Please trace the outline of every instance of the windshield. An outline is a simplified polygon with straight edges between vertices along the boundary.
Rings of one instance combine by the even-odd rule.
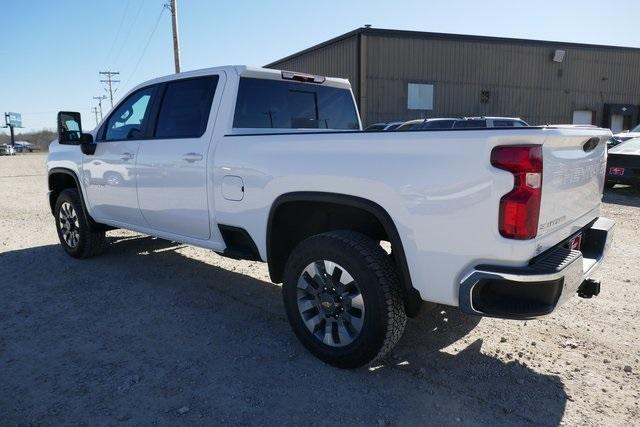
[[[452,128],[453,124],[454,124],[455,120],[430,120],[432,121],[427,121],[421,124],[420,129],[448,129]]]
[[[411,130],[418,126],[419,124],[423,123],[424,120],[412,120],[414,121],[409,121],[404,123],[399,126],[398,126],[396,130]]]
[[[640,133],[640,124],[630,130],[630,132],[635,132]]]

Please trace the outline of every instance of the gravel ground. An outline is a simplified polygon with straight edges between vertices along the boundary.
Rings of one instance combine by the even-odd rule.
[[[269,283],[265,264],[224,259],[212,252],[125,231],[108,232],[111,244],[104,256],[80,262],[69,257],[59,248],[53,220],[46,202],[45,155],[37,154],[0,158],[0,424],[142,424],[163,423],[321,424],[552,425],[638,425],[640,393],[640,300],[638,296],[640,245],[640,194],[628,188],[617,188],[605,194],[602,214],[618,222],[611,254],[595,276],[604,282],[600,297],[589,300],[574,298],[552,315],[536,321],[521,322],[467,317],[450,308],[439,308],[410,321],[398,347],[382,365],[353,371],[338,370],[318,362],[298,343],[286,322],[279,287]]]

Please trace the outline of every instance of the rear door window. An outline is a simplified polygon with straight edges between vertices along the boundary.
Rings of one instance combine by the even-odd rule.
[[[233,128],[323,129],[359,129],[358,117],[350,90],[320,85],[265,79],[241,78],[237,98]]]
[[[203,77],[172,81],[167,84],[160,109],[155,134],[156,138],[197,138],[203,135],[206,129],[210,113],[211,106],[218,80],[218,76]]]

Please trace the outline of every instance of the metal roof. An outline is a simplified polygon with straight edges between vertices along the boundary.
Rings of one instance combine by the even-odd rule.
[[[376,28],[366,27],[361,27],[321,43],[295,53],[267,64],[265,67],[271,67],[277,64],[322,48],[343,40],[362,34],[367,35],[391,37],[429,39],[470,42],[511,44],[516,45],[524,45],[545,46],[561,48],[600,49],[640,52],[640,48],[619,46],[590,44],[567,42],[525,39],[474,35],[428,32]]]

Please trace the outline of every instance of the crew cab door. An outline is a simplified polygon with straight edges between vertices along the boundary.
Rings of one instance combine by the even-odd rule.
[[[141,143],[137,163],[138,182],[137,191],[140,210],[148,225],[155,230],[196,239],[209,239],[211,235],[210,224],[210,211],[213,212],[213,206],[209,206],[207,170],[210,143],[213,131],[217,108],[211,105],[218,105],[220,97],[215,95],[224,84],[223,75],[206,75],[206,76],[175,80],[163,84],[160,90],[161,96],[152,138]]]
[[[136,161],[141,141],[148,137],[150,119],[152,107],[157,98],[158,86],[149,86],[133,93],[119,104],[96,135],[96,149],[94,154],[83,156],[83,175],[88,201],[92,208],[92,214],[96,220],[103,220],[145,227],[145,222],[139,211],[136,187]]]

